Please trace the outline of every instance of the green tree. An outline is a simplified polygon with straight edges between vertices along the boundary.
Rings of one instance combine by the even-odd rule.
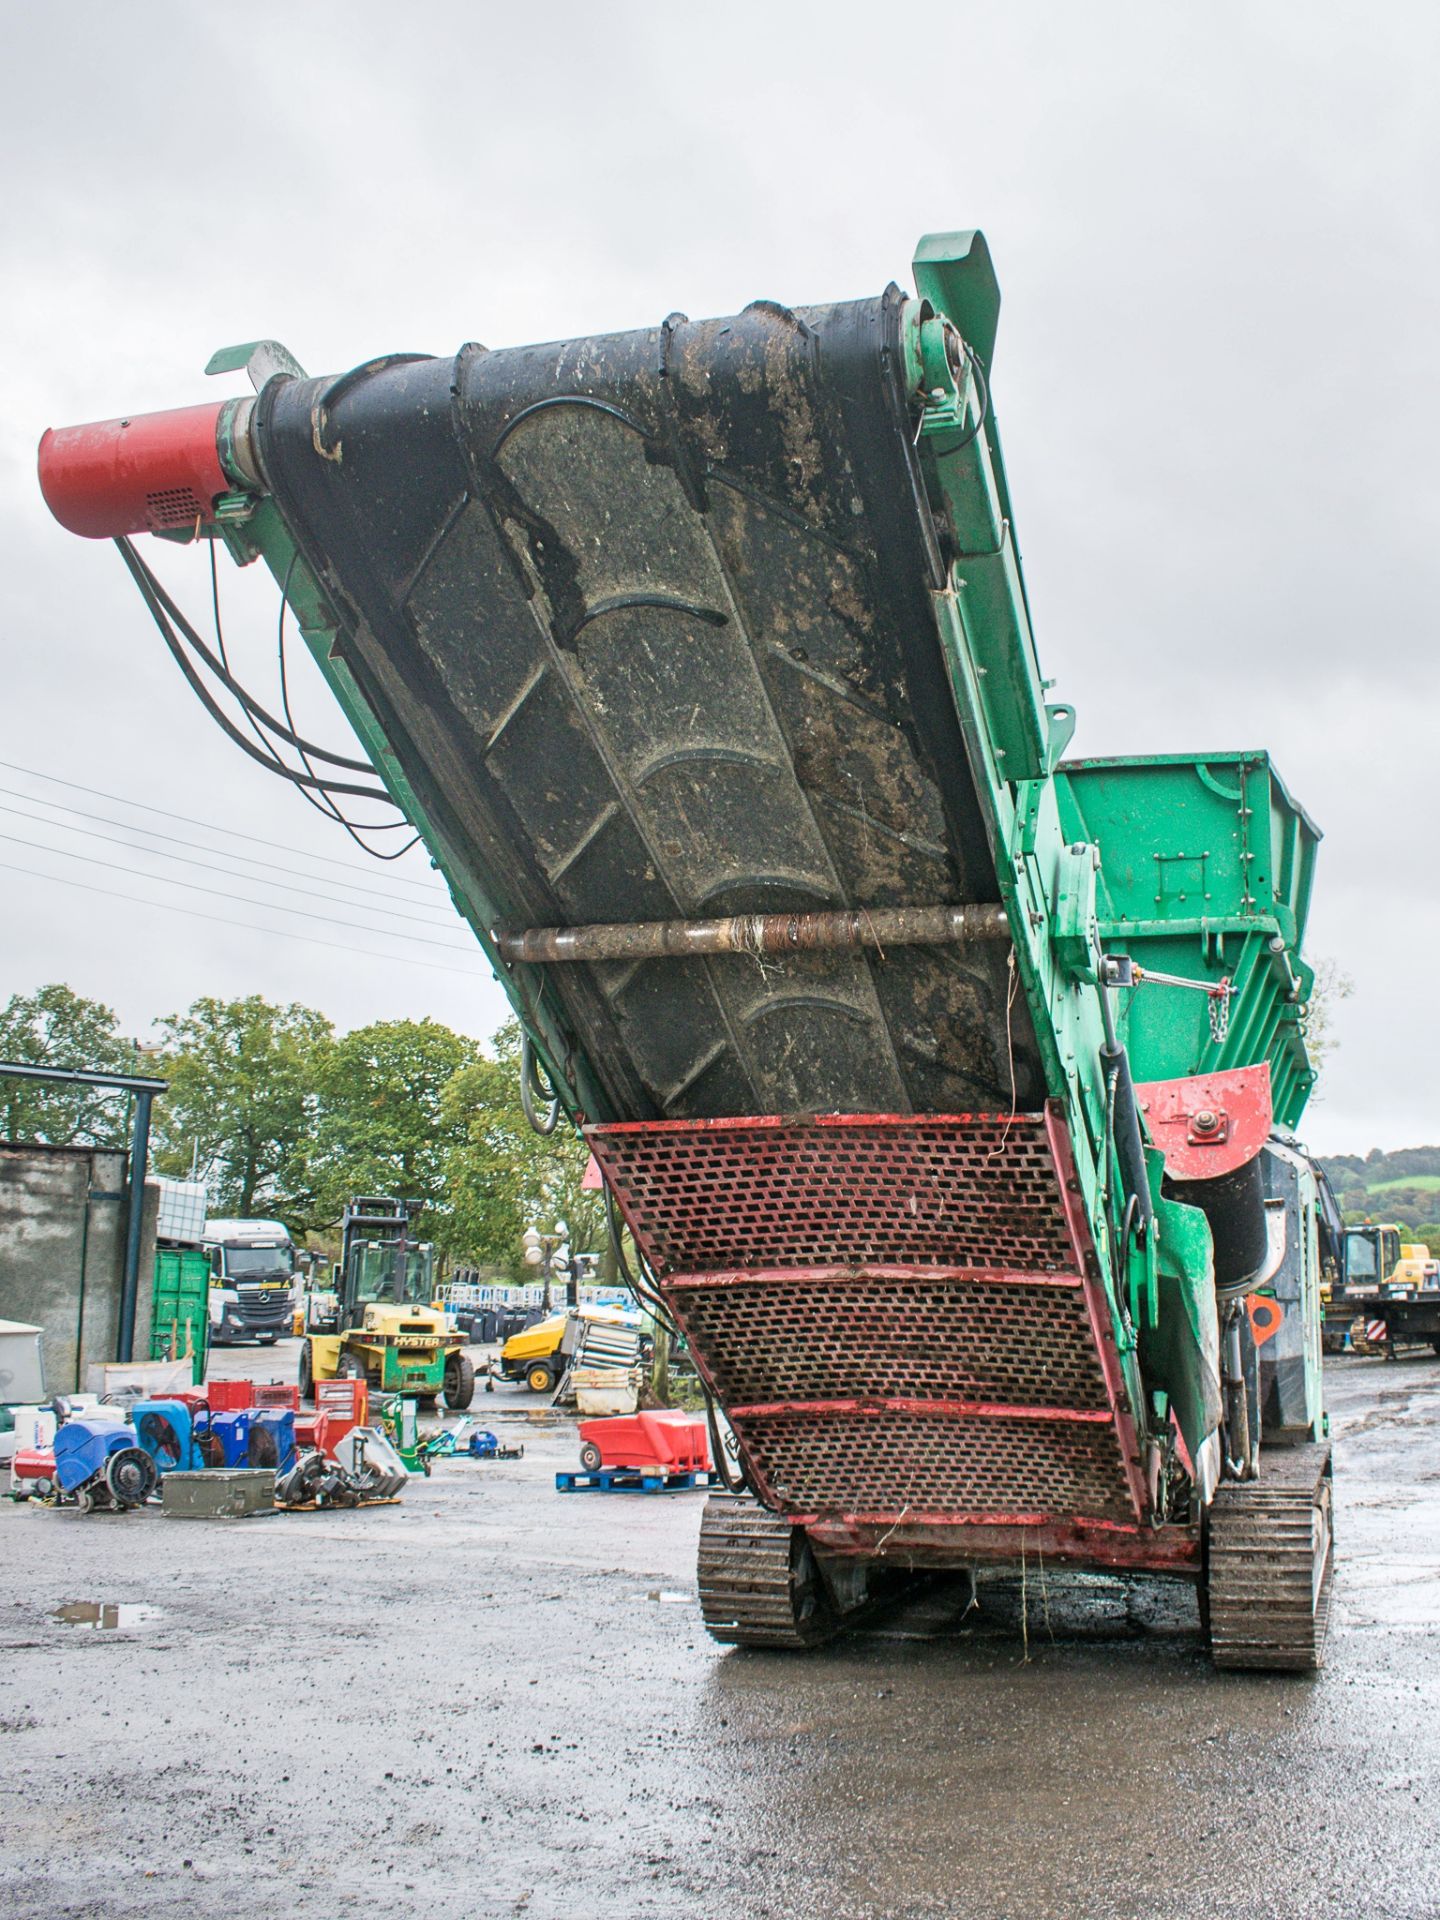
[[[29,995],[14,994],[0,1013],[0,1060],[72,1070],[131,1073],[152,1071],[140,1063],[134,1043],[120,1036],[117,1017],[109,1007],[75,993],[66,984],[52,983]],[[129,1139],[128,1098],[96,1089],[0,1076],[0,1137],[14,1141],[125,1147]]]
[[[333,1041],[331,1024],[321,1012],[296,1004],[279,1007],[254,994],[235,1001],[198,998],[184,1015],[168,1015],[160,1024],[165,1043],[159,1069],[170,1081],[169,1093],[157,1105],[157,1171],[184,1177],[195,1161],[211,1185],[211,1212],[238,1216],[275,1215],[301,1231],[317,1218],[311,1165],[318,1112],[316,1087]]]
[[[453,1127],[444,1107],[445,1090],[455,1075],[480,1057],[477,1043],[434,1020],[377,1022],[342,1036],[327,1051],[321,1078],[316,1162],[318,1199],[324,1218],[334,1217],[352,1194],[369,1193],[421,1201],[431,1217],[418,1223],[420,1231],[436,1237],[445,1213],[447,1160]]]
[[[453,1140],[446,1163],[450,1212],[444,1226],[443,1243],[457,1260],[504,1267],[522,1278],[521,1235],[531,1224],[545,1233],[561,1218],[570,1228],[570,1244],[578,1251],[600,1250],[605,1242],[602,1196],[581,1187],[590,1152],[563,1117],[553,1134],[539,1137],[527,1123],[519,1098],[520,1027],[512,1020],[497,1032],[489,1053],[457,1073],[445,1091],[444,1107]]]
[[[1303,1010],[1302,1024],[1304,1036],[1311,1063],[1323,1083],[1323,1066],[1338,1044],[1334,1033],[1334,1017],[1337,1006],[1355,992],[1355,982],[1333,958],[1323,956],[1314,961],[1314,982],[1310,997]],[[1311,1095],[1312,1103],[1323,1097],[1318,1087]]]

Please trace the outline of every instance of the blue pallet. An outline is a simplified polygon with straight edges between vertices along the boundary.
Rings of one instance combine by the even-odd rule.
[[[711,1472],[657,1473],[634,1469],[613,1468],[594,1471],[557,1472],[555,1478],[556,1490],[567,1493],[593,1490],[619,1492],[661,1493],[707,1489],[720,1483],[719,1476]]]

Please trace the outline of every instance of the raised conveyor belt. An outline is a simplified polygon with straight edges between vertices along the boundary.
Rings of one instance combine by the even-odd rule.
[[[946,573],[920,480],[900,355],[901,294],[791,312],[761,301],[736,317],[531,348],[375,363],[337,382],[272,380],[257,405],[256,444],[281,511],[349,627],[338,643],[429,816],[488,893],[504,928],[999,900],[991,851],[947,678],[929,594]],[[549,983],[618,1120],[833,1111],[911,1113],[1040,1108],[1046,1095],[1024,995],[1007,1011],[1006,948],[995,943],[769,957],[739,955],[556,967]]]

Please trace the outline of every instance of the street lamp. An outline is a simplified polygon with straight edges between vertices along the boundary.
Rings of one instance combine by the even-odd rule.
[[[552,1233],[542,1233],[533,1226],[527,1227],[522,1236],[522,1257],[526,1265],[543,1270],[545,1278],[545,1306],[548,1313],[553,1306],[552,1287],[554,1277],[562,1272],[567,1276],[569,1305],[578,1305],[578,1277],[572,1264],[568,1224],[562,1219],[556,1221]]]

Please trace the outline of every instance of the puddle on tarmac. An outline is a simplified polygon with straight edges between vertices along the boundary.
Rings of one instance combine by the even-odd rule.
[[[166,1610],[154,1605],[139,1603],[112,1603],[74,1602],[59,1607],[52,1617],[65,1624],[96,1629],[129,1629],[149,1625],[166,1617]]]

